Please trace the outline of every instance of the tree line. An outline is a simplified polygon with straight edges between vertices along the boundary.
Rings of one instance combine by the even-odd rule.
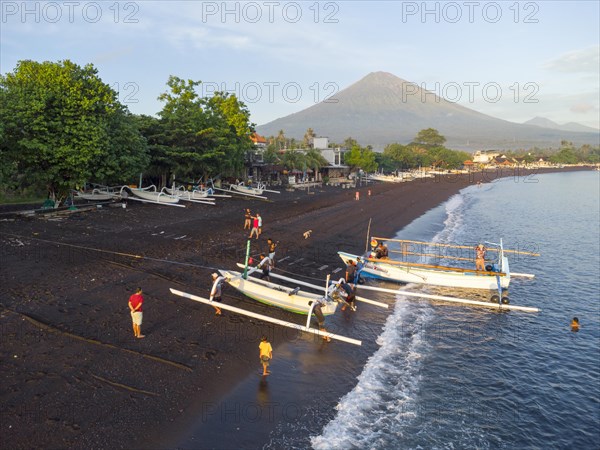
[[[254,130],[247,107],[233,95],[217,91],[211,98],[200,98],[195,89],[201,82],[170,76],[167,82],[167,90],[158,97],[164,105],[157,117],[131,114],[118,100],[118,92],[102,81],[93,65],[80,66],[68,60],[57,62],[38,62],[28,60],[19,62],[13,72],[0,76],[0,194],[15,193],[22,195],[44,192],[60,198],[89,181],[105,185],[122,184],[136,179],[141,172],[161,180],[163,185],[172,177],[193,180],[201,176],[239,176],[243,169],[246,153],[254,148],[249,136]]]

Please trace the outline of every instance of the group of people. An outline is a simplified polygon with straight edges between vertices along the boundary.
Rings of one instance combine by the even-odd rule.
[[[250,209],[246,209],[245,212],[244,230],[250,229],[249,239],[252,239],[253,235],[257,240],[262,232],[262,218],[259,213],[253,215]]]

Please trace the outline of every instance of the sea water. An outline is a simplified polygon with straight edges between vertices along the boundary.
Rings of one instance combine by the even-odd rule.
[[[512,272],[535,273],[535,280],[512,279],[510,289],[510,303],[542,308],[540,313],[506,312],[399,298],[377,340],[379,347],[366,363],[354,388],[339,401],[333,418],[305,444],[317,449],[462,448],[600,448],[600,236],[599,173],[591,171],[549,174],[500,179],[488,184],[470,187],[401,230],[398,236],[405,239],[476,244],[480,242],[503,240],[505,248],[541,252],[539,258],[509,254]],[[578,332],[571,331],[569,324],[575,315],[582,325]]]

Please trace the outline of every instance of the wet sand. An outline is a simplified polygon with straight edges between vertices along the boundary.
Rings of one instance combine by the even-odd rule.
[[[211,284],[210,273],[217,268],[235,269],[235,263],[243,260],[248,232],[243,230],[243,211],[247,207],[263,216],[263,235],[252,243],[252,255],[266,250],[266,238],[279,239],[277,270],[318,279],[343,266],[336,251],[362,252],[365,247],[367,226],[372,218],[371,235],[388,236],[470,184],[515,174],[508,171],[460,176],[442,176],[398,184],[377,184],[352,190],[326,186],[308,194],[303,191],[269,194],[269,200],[218,199],[217,206],[189,204],[185,209],[129,202],[126,209],[106,206],[66,215],[29,218],[0,215],[1,264],[0,269],[0,378],[2,448],[165,448],[179,445],[198,448],[261,447],[269,429],[277,426],[276,419],[255,426],[250,419],[241,425],[239,441],[233,432],[226,441],[222,437],[231,423],[222,420],[220,405],[248,388],[248,376],[256,376],[259,390],[238,398],[258,395],[256,402],[277,401],[277,375],[285,372],[285,401],[301,401],[312,384],[305,369],[297,373],[291,360],[309,360],[317,378],[332,368],[322,362],[333,361],[344,366],[346,385],[356,376],[367,357],[377,349],[373,341],[358,349],[343,343],[325,344],[285,329],[224,311],[223,317],[215,317],[213,308],[169,294],[170,287],[208,297]],[[225,303],[301,324],[306,317],[261,305],[228,288],[224,292]],[[261,334],[267,334],[276,352],[288,355],[264,384],[259,378],[258,345]],[[376,336],[386,315],[367,309],[362,323],[360,311],[350,319],[335,318],[343,334],[351,335],[353,327],[372,327],[359,332],[364,336]],[[134,339],[127,302],[137,286],[144,288],[144,339]],[[338,395],[323,391],[322,417],[330,415]],[[306,230],[313,230],[308,240],[302,236]],[[357,189],[361,200],[354,200]]]

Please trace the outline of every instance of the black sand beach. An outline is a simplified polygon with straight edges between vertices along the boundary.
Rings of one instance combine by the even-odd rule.
[[[244,207],[263,216],[263,235],[251,244],[253,256],[266,249],[267,237],[280,241],[276,259],[286,258],[276,269],[324,281],[327,273],[343,266],[336,251],[363,252],[370,218],[372,235],[389,236],[463,188],[479,181],[488,182],[499,176],[527,176],[523,173],[504,172],[450,175],[398,184],[378,184],[356,189],[325,187],[308,194],[303,191],[269,194],[269,201],[224,199],[211,206],[192,204],[183,209],[129,202],[126,209],[105,206],[66,215],[29,218],[0,215],[1,266],[0,271],[0,337],[1,417],[0,430],[2,448],[223,448],[256,448],[265,445],[270,430],[300,413],[289,406],[318,401],[319,416],[313,421],[315,431],[334,413],[333,406],[343,391],[350,389],[366,358],[376,350],[375,339],[388,313],[365,307],[352,316],[337,316],[329,323],[343,334],[364,336],[362,348],[336,342],[327,344],[286,329],[224,311],[223,317],[215,317],[213,308],[171,295],[170,287],[207,297],[211,286],[210,274],[217,268],[234,269],[245,253],[247,231],[242,230]],[[256,303],[227,287],[223,302],[299,324],[306,318]],[[133,339],[127,300],[138,285],[144,289],[144,339]],[[266,333],[274,348],[273,374],[264,382],[259,376],[258,345],[261,335]],[[340,372],[335,382],[318,383]],[[306,230],[313,230],[309,239],[302,237]],[[360,201],[353,200],[356,190],[360,191]]]

